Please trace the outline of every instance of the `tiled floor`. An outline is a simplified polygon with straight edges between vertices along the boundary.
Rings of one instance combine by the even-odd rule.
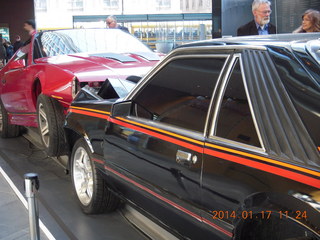
[[[48,157],[40,150],[22,137],[18,138],[0,139],[0,166],[3,170],[10,178],[23,196],[24,196],[23,182],[24,174],[33,172],[38,173],[40,182],[40,187],[37,198],[39,205],[39,209],[40,219],[56,239],[61,240],[77,239],[82,240],[86,239],[105,240],[120,240],[124,239],[137,240],[148,239],[127,221],[118,210],[112,213],[96,215],[89,215],[83,214],[77,202],[76,196],[72,188],[72,183],[69,175],[65,175],[64,168]],[[23,204],[0,173],[0,240],[5,239],[30,239],[29,232],[28,214]],[[49,239],[43,234],[41,234],[41,240]]]
[[[11,188],[10,186],[3,176],[0,173],[0,239],[4,239],[8,240],[15,239],[30,239],[29,232],[28,212],[18,197]],[[45,236],[41,236],[41,239],[46,239]]]
[[[30,239],[29,234],[28,213],[26,208],[25,208],[20,200],[11,188],[3,176],[0,173],[0,239],[4,239],[8,240],[15,239]]]

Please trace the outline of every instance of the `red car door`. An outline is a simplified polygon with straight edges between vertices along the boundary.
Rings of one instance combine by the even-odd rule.
[[[30,113],[31,109],[28,103],[28,99],[26,93],[31,91],[30,86],[30,81],[34,79],[30,74],[30,68],[32,65],[32,56],[30,55],[32,47],[30,43],[18,50],[18,51],[13,58],[7,65],[4,73],[1,80],[2,90],[1,98],[4,105],[9,114],[22,113]]]

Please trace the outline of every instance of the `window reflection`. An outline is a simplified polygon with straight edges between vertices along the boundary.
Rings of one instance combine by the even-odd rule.
[[[261,147],[261,146],[254,124],[252,114],[250,110],[249,104],[245,90],[241,73],[240,67],[240,63],[237,62],[229,79],[223,98],[221,105],[220,110],[218,117],[218,121],[216,129],[216,136],[224,138],[238,142],[247,144],[252,145],[257,147]]]
[[[171,62],[160,71],[148,84],[134,100],[137,104],[135,113],[137,117],[145,118],[180,127],[185,129],[203,132],[206,118],[214,88],[224,64],[226,58],[216,58],[196,59],[185,59],[175,60]]]
[[[101,53],[112,52],[114,53],[151,52],[151,50],[138,40],[130,35],[123,32],[119,30],[101,29],[75,29],[71,30],[64,30],[44,32],[41,36],[41,42],[43,50],[47,56],[52,56],[69,54],[78,53]]]

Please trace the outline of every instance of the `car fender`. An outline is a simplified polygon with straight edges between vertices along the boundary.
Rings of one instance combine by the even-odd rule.
[[[244,200],[244,203],[241,208],[237,210],[239,218],[235,219],[235,237],[240,233],[241,229],[247,220],[252,220],[256,218],[253,216],[264,214],[264,219],[268,219],[269,213],[271,217],[286,219],[290,219],[301,224],[305,226],[315,233],[320,235],[320,223],[319,212],[320,202],[317,206],[318,209],[315,208],[315,205],[311,205],[310,202],[298,199],[294,193],[290,194],[275,193],[267,192],[259,192],[251,195]],[[305,212],[308,219],[301,218],[301,214]],[[285,215],[279,216],[284,213]]]
[[[51,65],[46,65],[43,69],[43,71],[38,74],[41,84],[42,88],[42,92],[43,94],[54,98],[61,102],[70,103],[71,103],[72,99],[72,93],[71,95],[72,89],[72,82],[74,78],[74,74],[70,71]]]

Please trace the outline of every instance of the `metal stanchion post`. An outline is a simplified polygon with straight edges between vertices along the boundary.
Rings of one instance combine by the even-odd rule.
[[[39,182],[38,175],[35,173],[28,173],[24,175],[25,181],[25,192],[28,203],[29,220],[30,232],[30,239],[33,240],[40,240],[39,221],[39,216],[38,207],[35,196],[35,190],[36,192],[39,188]]]

